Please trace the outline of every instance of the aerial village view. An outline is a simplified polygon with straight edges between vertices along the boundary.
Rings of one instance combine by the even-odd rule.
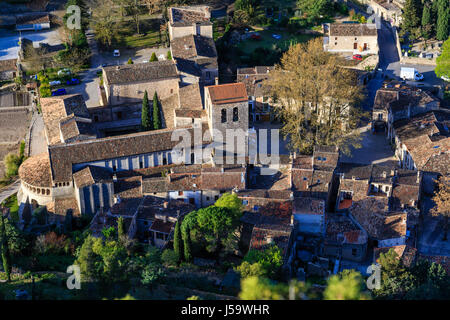
[[[176,300],[190,307],[182,313],[213,316],[214,310],[197,308],[208,301],[289,300],[450,300],[450,243],[448,231],[450,207],[450,2],[446,0],[1,0],[0,13],[0,300]],[[216,309],[223,316],[243,310]],[[252,311],[269,314],[270,304]]]

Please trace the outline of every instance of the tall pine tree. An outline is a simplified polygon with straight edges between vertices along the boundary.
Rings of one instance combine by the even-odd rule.
[[[437,0],[438,4],[437,24],[436,37],[439,41],[440,40],[444,41],[448,39],[449,35],[450,27],[449,23],[450,17],[450,10],[449,1],[447,0]]]
[[[177,221],[175,228],[174,235],[174,250],[177,254],[179,262],[182,259],[183,255],[183,248],[181,230],[181,225],[180,221]]]
[[[155,91],[153,99],[153,129],[156,130],[161,129],[161,118],[160,114],[158,97],[156,91]]]
[[[142,105],[141,118],[141,126],[143,131],[147,131],[152,129],[152,125],[150,113],[149,103],[148,98],[148,94],[146,90],[145,89],[144,96]]]

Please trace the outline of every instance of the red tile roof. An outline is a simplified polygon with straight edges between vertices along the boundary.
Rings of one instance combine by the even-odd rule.
[[[229,83],[231,84],[226,84],[211,86],[207,87],[211,98],[212,103],[215,105],[228,104],[248,101],[248,97],[245,85],[242,83]]]

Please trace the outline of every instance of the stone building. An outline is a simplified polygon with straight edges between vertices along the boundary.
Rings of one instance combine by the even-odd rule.
[[[328,26],[328,37],[324,37],[324,50],[331,52],[344,52],[363,55],[372,54],[378,54],[379,49],[378,44],[378,34],[376,24],[363,24],[333,23]]]
[[[210,23],[211,14],[209,6],[190,6],[188,7],[172,7],[168,9],[169,19],[169,36],[171,40],[189,35],[197,35],[210,38],[213,38],[213,29],[211,21]]]
[[[164,99],[174,94],[178,93],[179,85],[179,76],[176,65],[173,61],[156,61],[158,62],[130,64],[106,67],[102,68],[103,86],[105,93],[107,105],[140,104],[142,101],[145,89],[148,93],[150,101],[156,91],[160,100]]]
[[[402,18],[402,10],[403,4],[401,0],[371,0],[368,4],[374,14],[378,17],[388,22],[393,26],[400,26]]]
[[[0,60],[0,81],[13,80],[16,78],[17,72],[17,59],[8,59],[6,60]]]

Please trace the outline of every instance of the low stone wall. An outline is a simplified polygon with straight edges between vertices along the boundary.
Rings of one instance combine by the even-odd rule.
[[[429,65],[436,66],[436,58],[428,58],[410,57],[401,57],[401,58],[400,62],[403,64],[416,64]]]

